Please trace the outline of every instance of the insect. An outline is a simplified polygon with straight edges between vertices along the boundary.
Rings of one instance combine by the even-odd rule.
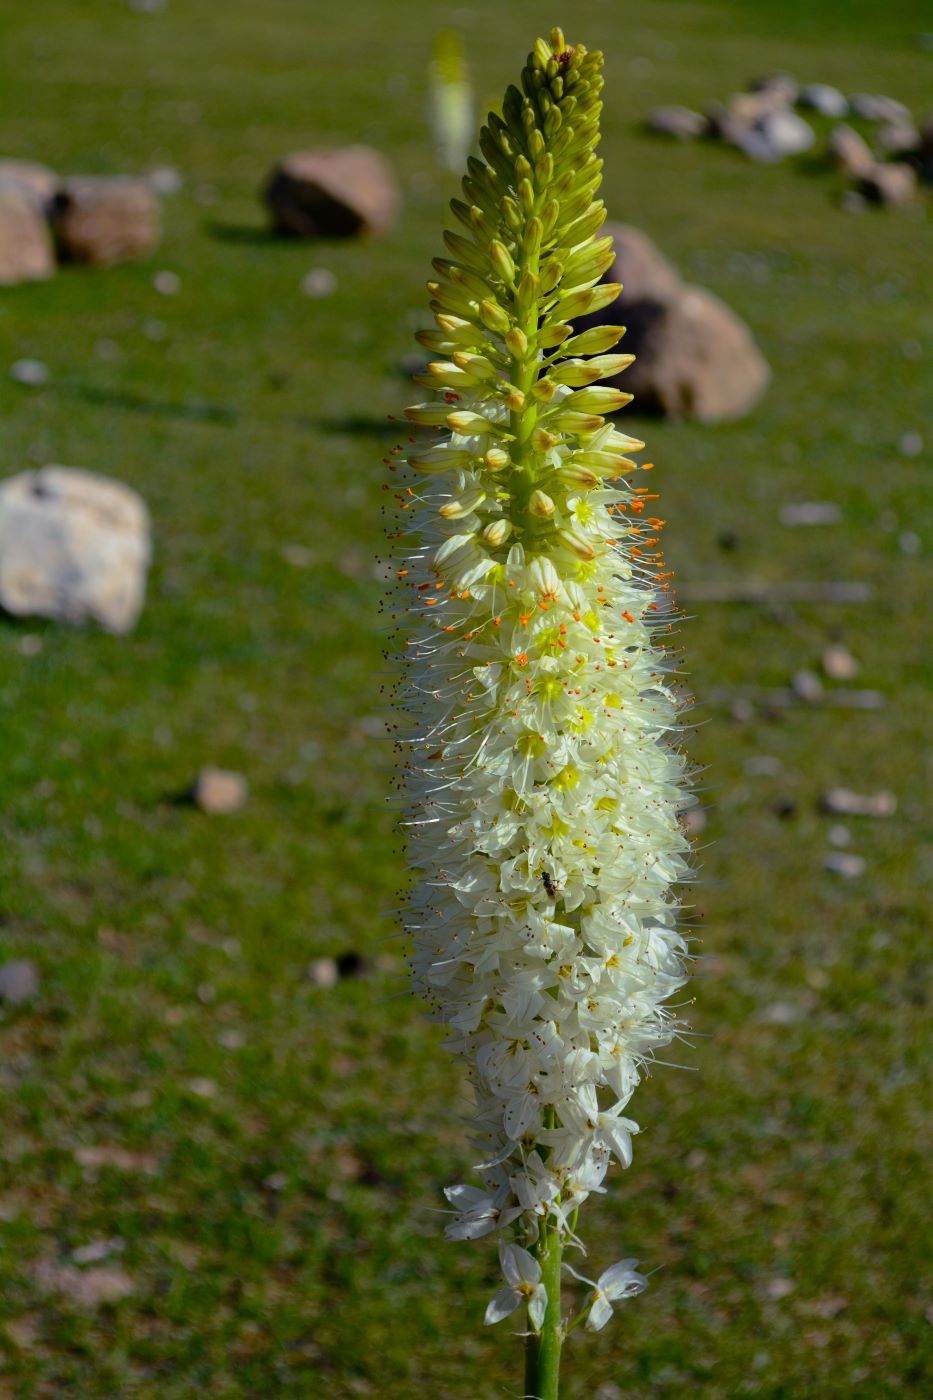
[[[558,892],[557,886],[555,885],[551,875],[547,870],[542,871],[541,879],[548,897],[553,900],[556,900]]]

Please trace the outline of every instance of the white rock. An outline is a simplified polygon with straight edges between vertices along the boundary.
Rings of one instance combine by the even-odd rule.
[[[125,634],[135,625],[143,604],[151,547],[148,513],[142,498],[127,485],[84,470],[52,465],[37,471],[27,471],[0,483],[0,607],[17,616],[42,616],[78,624],[92,618],[109,631]]]
[[[43,387],[49,380],[49,371],[47,365],[37,359],[18,359],[10,366],[9,373],[11,379],[15,382],[28,387]]]
[[[179,292],[181,285],[181,280],[176,272],[169,270],[161,270],[153,276],[153,287],[162,296],[174,296]]]
[[[812,148],[816,140],[813,128],[803,118],[792,110],[778,110],[763,114],[756,124],[756,129],[764,139],[774,158],[779,159],[789,156],[800,154]]]
[[[813,83],[802,86],[798,96],[799,105],[817,112],[821,115],[832,118],[840,118],[848,115],[849,105],[847,99],[838,89],[826,83]]]
[[[846,681],[854,679],[858,674],[859,666],[854,656],[842,644],[833,644],[824,651],[821,661],[823,671],[831,680]]]
[[[248,795],[248,784],[246,778],[240,773],[211,766],[206,766],[199,773],[194,785],[193,796],[196,805],[203,811],[210,814],[228,814],[240,810],[245,803]]]
[[[854,114],[866,120],[904,124],[912,121],[910,110],[901,102],[882,94],[861,93],[850,96],[849,103]]]
[[[857,879],[865,872],[866,864],[864,858],[849,852],[837,850],[826,854],[823,864],[825,869],[845,879]]]
[[[897,801],[895,794],[885,789],[873,794],[860,794],[840,786],[828,790],[821,799],[822,810],[835,815],[889,817],[896,813]]]
[[[806,526],[825,525],[837,523],[840,518],[841,512],[839,505],[833,502],[792,502],[784,505],[780,512],[780,523],[789,526]]]
[[[331,270],[321,267],[314,267],[303,277],[301,284],[301,289],[306,295],[317,298],[329,296],[336,290],[337,284],[336,276]]]

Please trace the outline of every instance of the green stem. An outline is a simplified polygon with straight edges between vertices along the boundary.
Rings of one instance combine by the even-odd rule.
[[[562,1239],[557,1229],[549,1233],[543,1225],[540,1239],[534,1251],[542,1270],[542,1279],[547,1292],[547,1309],[540,1334],[530,1331],[526,1343],[525,1400],[558,1400],[559,1388],[559,1372],[562,1338],[561,1311],[561,1265]]]

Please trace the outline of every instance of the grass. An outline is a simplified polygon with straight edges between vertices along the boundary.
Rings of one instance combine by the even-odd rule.
[[[142,490],[152,510],[157,553],[144,617],[128,639],[10,620],[1,625],[0,915],[4,955],[35,957],[43,974],[39,1000],[0,1019],[0,1395],[98,1400],[263,1397],[493,1398],[517,1393],[518,1344],[479,1325],[496,1269],[490,1248],[444,1245],[435,1208],[467,1162],[458,1079],[406,992],[390,913],[401,877],[380,743],[379,512],[387,423],[409,394],[398,367],[423,316],[423,285],[452,183],[435,170],[424,118],[426,55],[441,12],[423,2],[362,0],[347,17],[291,0],[188,0],[147,16],[106,0],[48,0],[0,19],[5,92],[0,149],[72,172],[178,167],[186,185],[165,203],[165,241],[148,261],[2,292],[3,354],[44,360],[51,382],[36,392],[0,378],[5,473],[56,460],[118,476]],[[829,6],[577,0],[568,28],[607,53],[606,190],[613,213],[647,228],[689,276],[721,293],[750,323],[774,369],[774,386],[754,415],[734,426],[645,423],[663,494],[668,551],[682,578],[863,579],[876,589],[870,606],[699,607],[684,634],[697,696],[740,685],[780,685],[840,638],[888,702],[880,713],[801,709],[739,722],[726,707],[701,705],[689,748],[710,782],[698,905],[707,962],[695,988],[696,1074],[663,1069],[639,1093],[637,1162],[587,1214],[595,1269],[629,1251],[660,1274],[600,1337],[570,1339],[566,1397],[828,1400],[929,1394],[931,1369],[924,1122],[929,866],[922,819],[929,564],[898,549],[899,531],[931,537],[920,460],[898,450],[902,433],[921,431],[930,381],[917,352],[932,324],[925,208],[852,217],[835,207],[839,182],[809,161],[757,168],[726,149],[659,144],[637,127],[649,104],[722,98],[764,68],[894,94],[921,112],[930,73],[920,4]],[[267,240],[254,193],[273,158],[290,147],[367,140],[391,154],[406,193],[403,225],[381,243],[312,246]],[[455,10],[484,99],[498,96],[548,17],[530,0]],[[118,1239],[134,1295],[96,1309],[44,1290],[37,1269],[99,1239]],[[897,792],[897,816],[849,823],[866,875],[845,883],[822,871],[828,828],[817,798],[832,784]],[[240,815],[210,819],[177,799],[206,761],[243,770],[252,794]],[[324,990],[304,976],[311,957],[353,950],[369,959],[370,975]],[[795,531],[777,522],[782,502],[838,500],[839,526]],[[336,274],[335,294],[312,300],[298,286],[313,265]],[[76,1151],[121,1146],[125,1165],[81,1166]],[[159,297],[151,280],[164,267],[182,278],[177,297]]]

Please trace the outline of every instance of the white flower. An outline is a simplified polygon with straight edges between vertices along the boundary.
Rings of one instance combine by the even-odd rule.
[[[547,1295],[538,1261],[524,1248],[503,1242],[500,1246],[500,1261],[507,1285],[496,1294],[487,1307],[485,1318],[486,1325],[492,1325],[504,1319],[525,1302],[528,1306],[530,1322],[539,1332],[543,1323],[547,1305]]]
[[[595,1283],[581,1275],[568,1264],[563,1265],[572,1275],[581,1281],[589,1284],[593,1291],[585,1324],[589,1331],[600,1331],[610,1319],[613,1312],[612,1303],[635,1296],[647,1288],[647,1279],[636,1271],[637,1260],[625,1259],[611,1266],[603,1272]]]

